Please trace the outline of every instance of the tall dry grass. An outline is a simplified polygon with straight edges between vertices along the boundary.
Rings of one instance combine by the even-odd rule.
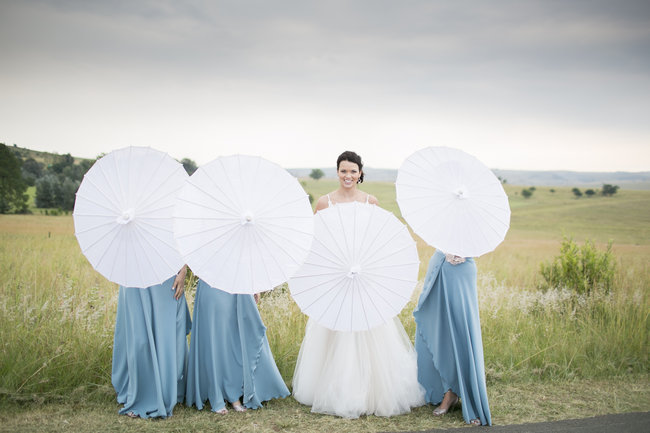
[[[0,357],[0,389],[3,394],[21,398],[35,394],[39,396],[55,396],[75,391],[92,392],[98,389],[106,389],[111,364],[112,332],[117,299],[115,287],[94,271],[80,252],[73,234],[71,217],[3,216],[0,220],[0,265],[2,272],[0,311],[0,339],[2,346]]]
[[[650,192],[638,191],[604,202],[592,202],[595,210],[590,211],[589,202],[574,202],[538,191],[538,203],[512,197],[513,212],[512,227],[504,243],[495,251],[477,260],[479,271],[479,296],[488,383],[506,383],[510,381],[551,381],[578,378],[599,378],[648,373],[650,306],[648,302],[650,242],[645,222],[650,214]],[[71,216],[4,216],[0,217],[0,348],[0,399],[31,400],[78,398],[112,399],[114,395],[110,383],[112,337],[116,306],[117,286],[107,281],[93,270],[81,253],[74,237]],[[565,290],[538,291],[539,265],[557,255],[563,234],[574,234],[577,240],[592,238],[601,246],[608,241],[581,227],[567,233],[575,225],[574,218],[590,216],[592,212],[613,219],[627,218],[628,223],[612,222],[615,254],[619,264],[613,291],[608,294],[595,292],[588,296],[580,296]],[[307,319],[291,299],[285,286],[263,296],[259,306],[277,364],[285,380],[290,382]],[[396,204],[390,184],[364,184],[363,187],[377,196],[384,207],[395,212]],[[399,316],[409,335],[413,338],[415,327],[411,314],[420,289]],[[420,280],[434,249],[417,239],[421,262]],[[316,195],[333,189],[331,184],[306,181],[307,190]],[[565,210],[552,224],[547,221],[552,216],[546,210],[554,206]],[[193,302],[194,284],[189,280],[187,296],[190,307]],[[617,210],[603,212],[602,203],[617,205]],[[630,224],[637,224],[635,238],[630,237]],[[620,231],[622,242],[615,238]]]

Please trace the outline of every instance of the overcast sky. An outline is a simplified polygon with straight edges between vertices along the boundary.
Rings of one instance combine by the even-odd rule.
[[[152,146],[177,158],[190,157],[202,165],[219,156],[237,153],[261,155],[287,168],[333,166],[340,151],[356,150],[371,168],[397,168],[405,158],[423,146],[454,146],[473,154],[492,168],[534,170],[623,171],[650,171],[650,2],[646,0],[437,1],[433,0],[293,1],[216,1],[0,0],[0,143],[88,157],[130,145]]]

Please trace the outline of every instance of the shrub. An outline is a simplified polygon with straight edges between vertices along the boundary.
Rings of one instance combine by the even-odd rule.
[[[321,169],[317,168],[316,169],[312,169],[312,170],[309,176],[313,179],[316,180],[318,180],[324,176],[324,172]]]
[[[609,242],[606,251],[599,251],[589,239],[581,246],[577,245],[572,239],[565,238],[562,243],[559,256],[556,256],[552,263],[541,263],[540,270],[543,279],[542,288],[566,288],[581,294],[590,292],[595,289],[599,289],[609,292],[611,288],[616,268],[615,258],[611,251],[612,241]]]
[[[594,194],[595,196],[595,191],[592,189],[589,189],[585,190],[585,195],[587,195],[589,197],[593,196]]]
[[[523,189],[522,192],[521,191],[523,197],[527,199],[531,197],[533,193],[534,192],[530,189]]]
[[[615,194],[619,188],[619,186],[615,185],[608,184],[604,184],[601,193],[604,196],[611,196]]]
[[[584,194],[576,187],[575,186],[572,190],[573,193],[576,197],[577,198],[581,197]]]

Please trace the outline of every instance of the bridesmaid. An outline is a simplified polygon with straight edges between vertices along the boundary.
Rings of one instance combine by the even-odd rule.
[[[437,251],[430,261],[421,296],[413,314],[416,322],[416,339],[415,346],[418,358],[418,380],[426,390],[425,400],[429,403],[440,404],[433,412],[434,416],[443,416],[461,400],[463,418],[468,423],[475,425],[491,425],[491,417],[488,402],[485,379],[483,349],[480,325],[476,284],[476,265],[472,258],[462,258]]]
[[[205,401],[209,400],[212,411],[222,415],[227,413],[226,403],[230,403],[234,411],[241,412],[262,407],[262,402],[275,398],[284,398],[290,394],[278,370],[271,352],[266,335],[266,328],[262,321],[253,296],[241,294],[231,294],[210,286],[202,280],[199,280],[195,297],[189,359],[186,401],[187,406],[196,405],[199,410],[203,408]]]
[[[184,293],[184,285],[186,270],[185,265],[177,275],[158,285],[145,288],[124,287],[120,285],[114,339],[112,369],[112,383],[117,394],[117,402],[124,405],[118,413],[141,418],[160,417],[165,418],[171,416],[174,406],[184,400],[186,382],[187,339],[191,326],[189,312]]]

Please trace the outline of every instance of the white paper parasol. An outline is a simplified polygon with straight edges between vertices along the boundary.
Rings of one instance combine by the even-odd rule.
[[[334,330],[358,331],[372,328],[387,321],[399,313],[409,300],[417,281],[419,262],[416,245],[405,226],[391,213],[374,205],[355,202],[338,204],[320,211],[315,216],[314,241],[308,258],[296,275],[288,281],[292,296],[303,312],[322,325]]]
[[[198,276],[212,286],[233,293],[255,293],[268,290],[287,281],[303,262],[309,250],[313,236],[313,214],[307,195],[297,180],[281,167],[262,158],[254,156],[235,155],[220,157],[200,168],[190,177],[177,201],[174,217],[174,232],[181,252],[187,263]]]
[[[109,280],[123,286],[143,288],[161,283],[177,272],[184,265],[173,237],[172,215],[176,197],[188,176],[182,165],[165,153],[146,147],[128,147],[108,153],[98,160],[86,174],[77,192],[73,215],[76,235],[82,251],[94,268]]]
[[[444,252],[464,257],[476,257],[494,250],[504,239],[509,227],[510,210],[507,196],[500,182],[491,170],[474,157],[460,150],[444,147],[429,147],[416,152],[407,158],[399,169],[396,183],[397,201],[403,217],[412,228],[425,242]]]

